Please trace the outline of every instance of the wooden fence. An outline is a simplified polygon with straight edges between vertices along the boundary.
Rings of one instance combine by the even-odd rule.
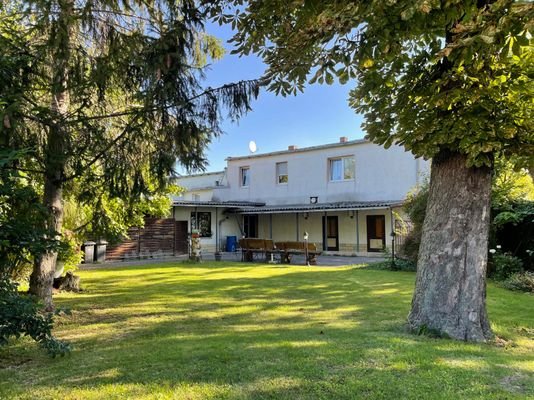
[[[133,227],[128,230],[128,237],[117,244],[108,246],[106,252],[106,259],[111,261],[154,257],[170,256],[188,253],[188,247],[187,226],[184,227],[184,221],[176,221],[170,218],[168,219],[146,218],[144,228]]]

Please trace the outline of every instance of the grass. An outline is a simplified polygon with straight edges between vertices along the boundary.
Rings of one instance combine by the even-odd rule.
[[[73,343],[74,350],[68,357],[51,359],[26,338],[0,349],[0,399],[360,399],[515,399],[534,398],[534,296],[512,292],[490,285],[488,289],[488,306],[493,330],[508,343],[503,348],[493,344],[471,344],[408,334],[404,324],[409,309],[415,274],[406,272],[392,272],[353,267],[294,267],[221,263],[196,265],[164,263],[134,267],[80,271],[86,291],[80,294],[62,293],[56,296],[57,306],[71,308],[72,314],[57,319],[56,335]]]

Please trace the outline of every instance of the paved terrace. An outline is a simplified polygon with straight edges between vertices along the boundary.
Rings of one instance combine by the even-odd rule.
[[[369,257],[347,256],[325,255],[317,256],[317,266],[335,266],[354,265],[365,264],[383,261],[384,257]],[[188,259],[187,254],[182,256],[170,257],[148,258],[144,259],[112,262],[108,262],[100,264],[81,264],[79,268],[86,269],[93,269],[109,267],[118,267],[134,265],[142,265],[161,262],[184,261]],[[222,261],[241,262],[241,252],[239,251],[234,253],[228,252],[223,253]],[[305,265],[304,256],[298,255],[294,255],[290,265]],[[203,262],[215,262],[215,258],[213,253],[206,253],[202,255]]]

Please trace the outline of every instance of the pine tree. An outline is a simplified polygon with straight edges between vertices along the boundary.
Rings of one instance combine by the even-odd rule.
[[[7,2],[2,10],[4,18],[0,21],[0,36],[4,45],[2,57],[13,68],[3,72],[0,105],[0,144],[7,148],[32,150],[24,160],[10,167],[29,174],[43,191],[43,204],[49,211],[45,229],[61,233],[65,197],[75,196],[78,202],[93,201],[95,196],[104,196],[108,199],[120,198],[128,202],[149,197],[166,189],[176,160],[188,169],[202,169],[206,163],[203,151],[213,137],[220,134],[219,124],[224,112],[231,118],[237,118],[250,109],[250,101],[259,93],[256,81],[244,81],[215,88],[202,88],[205,63],[222,55],[220,42],[204,32],[204,16],[194,1],[173,1],[101,0],[82,2],[69,0]],[[30,281],[30,291],[42,299],[47,309],[53,308],[52,283],[57,252],[48,250],[37,257]]]

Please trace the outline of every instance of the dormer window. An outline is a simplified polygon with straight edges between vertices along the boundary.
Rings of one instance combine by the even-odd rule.
[[[240,170],[240,183],[241,187],[248,187],[250,184],[250,168],[248,167],[241,167]]]
[[[277,183],[280,184],[287,184],[288,182],[288,163],[286,162],[278,162],[280,163],[276,163],[276,169]]]
[[[349,156],[343,157],[329,159],[329,180],[332,182],[349,180],[353,180],[355,175],[355,164],[353,156]]]

